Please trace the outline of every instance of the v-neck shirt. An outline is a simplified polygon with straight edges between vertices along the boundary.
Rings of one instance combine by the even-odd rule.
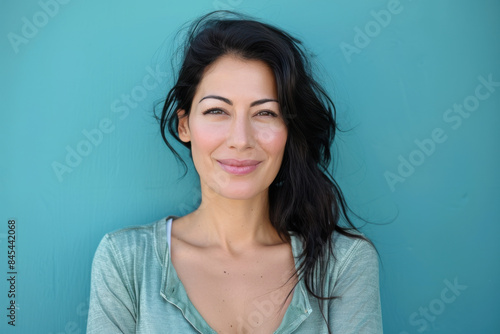
[[[172,222],[175,217],[170,216],[151,224],[126,228],[115,232],[106,234],[97,248],[92,266],[90,305],[88,318],[87,333],[187,333],[216,333],[203,318],[190,301],[185,289],[176,272],[170,257],[170,243]],[[382,333],[382,322],[379,291],[378,256],[372,245],[365,240],[348,237],[336,233],[333,237],[335,258],[330,256],[327,263],[327,273],[323,281],[323,291],[337,298],[321,303],[307,291],[303,279],[299,280],[295,288],[292,299],[279,326],[274,333],[328,333],[327,321],[333,333],[360,333],[373,334]],[[256,328],[256,319],[265,316],[266,309],[250,318],[240,320],[236,327],[242,332],[250,332]],[[291,234],[291,246],[296,268],[298,267],[303,246],[301,240],[297,235]],[[327,322],[323,318],[322,311]]]

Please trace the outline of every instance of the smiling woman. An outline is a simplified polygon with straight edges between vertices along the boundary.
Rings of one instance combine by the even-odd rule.
[[[333,103],[312,77],[306,55],[298,40],[273,26],[226,12],[215,12],[202,18],[193,24],[187,39],[183,61],[177,81],[168,94],[159,119],[163,137],[168,147],[179,157],[167,138],[166,130],[189,149],[200,180],[202,198],[200,206],[193,212],[183,217],[170,216],[152,224],[125,229],[106,235],[97,249],[93,264],[88,333],[382,333],[378,277],[378,263],[375,248],[351,223],[343,196],[328,170],[336,127]]]
[[[279,106],[273,72],[264,62],[255,60],[244,60],[236,56],[228,55],[221,57],[206,69],[193,100],[189,117],[184,110],[179,110],[179,137],[183,142],[191,144],[192,158],[200,177],[202,193],[217,193],[226,198],[237,199],[251,199],[261,195],[267,198],[267,190],[279,171],[283,157],[287,136],[287,129]]]

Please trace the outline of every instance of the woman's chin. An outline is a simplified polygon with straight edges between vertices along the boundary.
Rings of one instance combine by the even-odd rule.
[[[226,199],[237,200],[250,200],[255,199],[261,196],[267,192],[260,190],[260,191],[254,188],[250,187],[230,187],[232,188],[227,187],[216,192],[218,196]]]

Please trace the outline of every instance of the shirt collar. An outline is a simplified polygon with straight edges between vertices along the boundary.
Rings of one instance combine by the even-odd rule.
[[[158,245],[160,249],[164,249],[164,256],[160,256],[162,259],[162,277],[160,293],[165,300],[178,308],[183,314],[186,320],[197,330],[201,333],[216,333],[208,324],[199,313],[191,302],[182,283],[178,277],[171,261],[168,245]],[[282,321],[275,334],[292,333],[312,312],[309,297],[303,279],[300,279],[295,287],[292,299],[286,311]],[[291,242],[292,252],[296,268],[300,265],[299,258],[303,247],[300,238],[291,233]],[[161,228],[157,228],[157,232],[166,231],[166,226],[166,221],[171,218],[175,219],[175,216],[170,216],[162,220],[157,224],[163,224],[165,227]],[[166,244],[166,236],[159,238],[157,233],[157,240],[163,240]]]

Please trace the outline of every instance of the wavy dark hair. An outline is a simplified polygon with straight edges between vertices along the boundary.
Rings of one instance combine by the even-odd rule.
[[[303,279],[308,292],[320,300],[330,299],[336,296],[326,296],[321,289],[329,255],[333,256],[333,233],[339,233],[349,237],[365,239],[357,230],[349,216],[352,212],[347,205],[341,190],[329,171],[329,166],[332,159],[331,147],[337,130],[335,105],[318,82],[314,79],[307,53],[298,39],[275,27],[238,14],[218,11],[208,14],[194,22],[188,31],[182,55],[183,61],[175,84],[168,94],[159,119],[163,139],[172,152],[185,164],[167,138],[167,131],[187,148],[191,146],[179,140],[177,110],[182,109],[189,115],[192,101],[205,68],[224,55],[233,55],[249,60],[259,60],[265,62],[274,73],[281,111],[286,123],[288,134],[282,165],[269,190],[269,216],[272,224],[283,239],[289,241],[291,232],[301,237],[304,247],[296,274]]]

